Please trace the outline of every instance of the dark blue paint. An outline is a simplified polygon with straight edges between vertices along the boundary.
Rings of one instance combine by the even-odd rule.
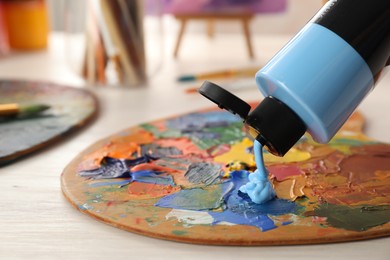
[[[109,157],[104,157],[99,168],[91,170],[79,172],[80,176],[86,177],[90,177],[94,179],[100,179],[121,178],[126,178],[130,177],[129,172],[129,168],[124,159],[117,159]]]

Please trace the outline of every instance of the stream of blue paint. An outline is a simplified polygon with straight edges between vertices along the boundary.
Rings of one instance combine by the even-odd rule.
[[[276,196],[275,192],[271,184],[268,179],[268,172],[264,165],[262,145],[256,139],[254,142],[254,151],[256,164],[257,168],[254,172],[249,174],[249,182],[240,187],[240,191],[247,194],[254,203],[261,204],[271,200]]]

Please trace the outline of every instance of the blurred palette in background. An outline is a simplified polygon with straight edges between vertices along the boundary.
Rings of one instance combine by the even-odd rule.
[[[22,105],[43,104],[50,106],[50,108],[41,114],[26,117],[0,118],[0,165],[4,165],[51,144],[65,137],[65,135],[82,127],[96,115],[97,109],[97,99],[88,91],[81,89],[44,82],[8,80],[2,80],[0,83],[0,104],[15,103]]]

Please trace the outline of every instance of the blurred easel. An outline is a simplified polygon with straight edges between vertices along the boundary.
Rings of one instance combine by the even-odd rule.
[[[180,28],[175,47],[174,52],[174,57],[177,58],[183,36],[188,20],[205,20],[208,24],[207,31],[208,37],[213,37],[214,33],[214,26],[215,20],[235,20],[241,22],[248,51],[250,58],[254,58],[254,55],[251,40],[251,36],[249,28],[249,24],[255,14],[249,13],[225,14],[204,14],[201,13],[197,14],[178,14],[174,15],[176,19],[180,22]]]

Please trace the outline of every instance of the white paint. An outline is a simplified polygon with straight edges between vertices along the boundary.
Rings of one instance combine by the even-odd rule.
[[[213,217],[206,212],[195,211],[187,210],[173,209],[166,215],[166,219],[175,218],[180,222],[190,225],[208,225],[212,224],[214,220]]]
[[[167,221],[171,218],[175,218],[180,222],[185,224],[186,225],[210,225],[214,222],[214,218],[209,214],[206,212],[188,210],[172,209],[166,216]],[[227,225],[231,226],[236,224],[234,224],[229,222],[220,222],[216,224],[219,225]]]

